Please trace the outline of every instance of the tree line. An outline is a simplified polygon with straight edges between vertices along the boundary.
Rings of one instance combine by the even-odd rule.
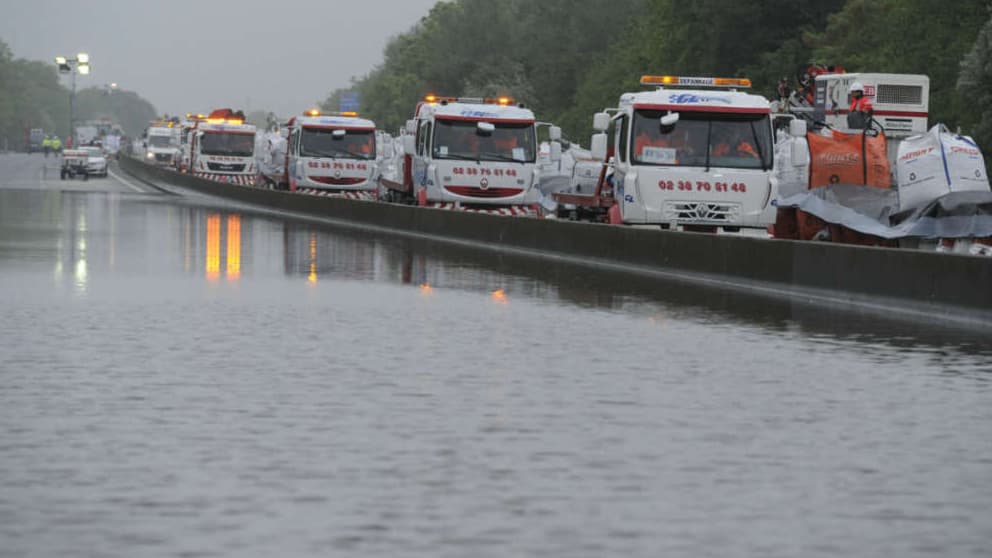
[[[55,134],[64,139],[69,135],[69,89],[62,84],[54,63],[16,58],[7,44],[0,39],[0,148],[21,149],[27,129],[39,128],[50,134]],[[156,118],[156,111],[152,104],[134,92],[90,87],[78,90],[75,97],[74,118],[78,122],[108,118],[121,125],[127,134],[137,137],[152,119]]]
[[[330,92],[321,107],[333,111],[345,90],[359,93],[362,113],[393,133],[411,116],[415,103],[429,93],[454,96],[510,96],[532,108],[540,119],[560,123],[568,137],[585,142],[593,112],[615,105],[621,92],[642,90],[638,80],[642,74],[671,74],[751,77],[756,91],[773,99],[779,79],[794,81],[797,70],[812,63],[843,66],[848,71],[928,74],[931,80],[931,121],[962,128],[992,146],[992,107],[988,77],[992,71],[992,32],[988,0],[959,0],[935,5],[932,0],[765,0],[757,3],[734,0],[541,0],[451,0],[437,3],[412,29],[393,38],[385,48],[383,62],[344,89]]]

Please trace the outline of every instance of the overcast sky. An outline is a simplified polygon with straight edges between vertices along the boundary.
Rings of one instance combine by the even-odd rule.
[[[50,61],[59,54],[89,53],[92,59],[92,75],[78,78],[78,87],[97,86],[113,82],[150,100],[160,113],[204,112],[217,107],[272,110],[283,116],[299,112],[323,99],[331,90],[348,85],[351,77],[363,75],[382,61],[382,51],[388,39],[413,27],[438,0],[82,0],[0,0],[0,38],[10,46],[16,57]]]

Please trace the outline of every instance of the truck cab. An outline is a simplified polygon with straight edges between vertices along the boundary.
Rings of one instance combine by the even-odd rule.
[[[595,115],[592,145],[593,158],[608,163],[603,175],[613,188],[609,222],[695,228],[711,230],[717,226],[734,231],[741,227],[763,228],[775,221],[775,209],[770,203],[776,193],[776,181],[773,171],[775,150],[769,100],[739,90],[750,87],[750,79],[665,76],[642,76],[641,84],[657,86],[657,90],[622,94],[617,107]],[[612,158],[607,160],[609,140],[606,131],[612,127]]]
[[[531,206],[540,200],[540,193],[536,186],[539,177],[536,169],[537,147],[534,113],[506,97],[495,99],[445,98],[429,95],[416,107],[415,118],[407,122],[403,143],[405,155],[402,185],[385,183],[387,187],[404,193],[407,199],[415,199],[419,205],[439,207],[486,206]]]
[[[288,131],[286,153],[285,179],[290,190],[311,189],[343,194],[363,193],[357,197],[373,197],[378,187],[374,180],[377,175],[377,141],[375,124],[353,112],[323,114],[316,110],[308,110],[303,116],[291,118],[287,125]]]
[[[214,112],[202,121],[196,122],[194,127],[188,132],[188,150],[190,154],[188,172],[199,177],[217,181],[242,185],[253,185],[255,176],[254,147],[255,143],[256,127],[245,123],[242,114],[223,109]]]

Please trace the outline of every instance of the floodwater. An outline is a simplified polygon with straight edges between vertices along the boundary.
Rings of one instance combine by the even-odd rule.
[[[134,180],[59,181],[40,156],[5,155],[0,164],[0,556],[258,556],[630,557],[697,556],[989,556],[992,548],[992,346],[987,333],[900,322],[463,248],[367,233],[263,214],[222,201],[164,193]]]

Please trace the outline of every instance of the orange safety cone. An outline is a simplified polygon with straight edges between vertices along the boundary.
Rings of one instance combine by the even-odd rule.
[[[422,186],[417,189],[417,205],[423,207],[427,205],[427,193],[425,187]]]

